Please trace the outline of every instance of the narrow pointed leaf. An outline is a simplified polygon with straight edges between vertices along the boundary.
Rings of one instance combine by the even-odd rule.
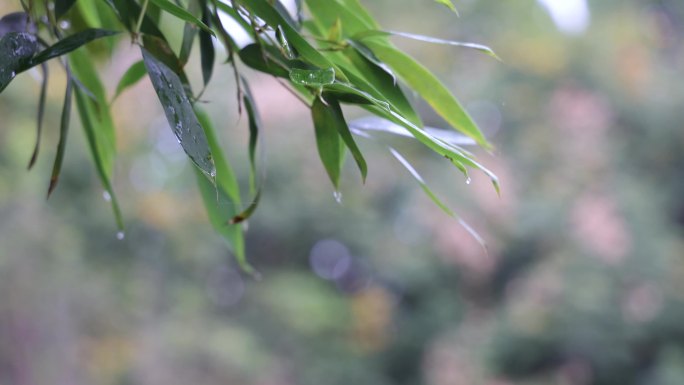
[[[258,190],[252,203],[242,212],[233,217],[229,222],[230,225],[238,224],[243,222],[250,218],[256,210],[258,206],[260,200],[261,194],[261,190]]]
[[[42,77],[40,94],[39,99],[37,115],[37,119],[36,142],[32,155],[29,162],[28,169],[31,169],[35,163],[39,152],[42,133],[42,128],[44,115],[48,81],[48,67],[43,63],[40,68],[41,68]]]
[[[322,102],[320,98],[316,98],[311,109],[318,152],[325,169],[335,189],[338,191],[341,172],[342,162],[343,157],[341,149],[341,139],[336,126],[335,116],[331,108]]]
[[[437,196],[429,187],[422,177],[408,161],[396,150],[390,147],[389,149],[391,153],[411,174],[421,187],[426,195],[443,211],[448,215],[458,220],[459,224],[481,245],[486,252],[487,249],[486,243],[484,240],[469,224],[462,219],[442,201]]]
[[[500,61],[500,58],[490,47],[480,44],[468,42],[463,42],[443,39],[422,35],[396,31],[368,30],[370,31],[365,31],[354,36],[354,39],[361,41],[368,38],[380,36],[397,36],[429,43],[439,44],[474,49],[482,52]]]
[[[141,60],[130,66],[128,70],[122,76],[116,88],[115,96],[113,97],[113,101],[123,92],[128,88],[134,85],[140,81],[146,74],[146,70],[144,62]]]
[[[199,35],[200,50],[202,74],[204,86],[206,87],[213,74],[215,59],[215,50],[214,43],[212,39],[212,35],[204,30],[200,30]],[[205,8],[203,19],[205,23],[208,21],[207,11]]]
[[[491,149],[491,146],[468,113],[451,93],[429,70],[409,56],[385,42],[369,39],[366,43],[380,59],[391,67],[408,85],[419,93],[432,107],[438,113],[451,125],[456,129],[476,140],[484,149]]]
[[[214,36],[214,32],[206,24],[186,10],[171,2],[167,0],[150,0],[161,9],[175,16],[180,19],[197,26]]]
[[[245,79],[241,78],[243,86],[243,102],[248,115],[249,135],[249,142],[248,146],[250,165],[250,189],[253,193],[257,190],[256,185],[257,172],[256,157],[256,148],[259,141],[259,132],[261,129],[261,120],[259,115],[249,86]]]
[[[195,38],[199,30],[192,25],[185,23],[184,30],[183,39],[181,44],[181,48],[179,54],[179,61],[182,68],[187,64],[195,41]]]
[[[238,54],[242,62],[246,65],[256,70],[270,74],[277,77],[289,78],[289,65],[286,63],[287,59],[278,50],[271,46],[263,46],[263,51],[259,44],[254,43],[246,46],[239,51]]]
[[[225,240],[233,252],[238,263],[244,271],[254,274],[254,269],[248,262],[246,258],[243,228],[239,225],[229,223],[238,214],[241,204],[240,192],[237,179],[228,161],[223,152],[214,128],[207,114],[200,109],[196,108],[197,117],[202,126],[213,154],[215,154],[216,174],[214,183],[196,167],[194,168],[198,185],[211,223],[214,228]]]
[[[65,38],[37,54],[30,62],[29,67],[35,66],[51,59],[65,54],[75,50],[80,47],[94,40],[101,38],[117,34],[120,32],[101,29],[87,29]]]
[[[21,32],[10,32],[0,37],[0,92],[2,92],[6,87],[23,68],[27,66],[30,60],[34,55],[38,48],[37,38],[32,34]]]
[[[323,106],[316,106],[319,108],[326,108],[325,114],[327,114],[328,124],[334,125],[338,133],[346,146],[350,151],[358,167],[362,177],[364,184],[367,176],[367,164],[360,150],[354,140],[350,130],[344,118],[339,102],[334,97],[327,98],[324,92],[323,97],[327,104],[319,103]]]
[[[452,0],[433,0],[436,2],[445,6],[452,11],[458,16],[459,14],[457,9],[453,3]]]
[[[193,162],[207,175],[214,175],[216,171],[207,139],[204,133],[178,75],[144,48],[141,48],[145,65],[151,81],[166,115],[169,124],[184,150]]]
[[[67,81],[65,96],[60,124],[60,132],[59,141],[57,147],[56,156],[53,165],[47,196],[49,197],[57,185],[64,157],[68,134],[71,111],[72,97],[72,88],[73,82],[68,78]]]

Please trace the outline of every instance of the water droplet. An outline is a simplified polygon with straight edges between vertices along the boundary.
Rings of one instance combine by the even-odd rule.
[[[470,177],[467,177],[466,181],[465,181],[467,185],[471,184],[472,180]]]
[[[14,78],[16,75],[15,71],[12,71],[10,75],[10,78]]]
[[[70,28],[70,22],[66,20],[62,20],[61,22],[60,20],[59,27],[64,30],[65,30]]]
[[[342,193],[338,191],[335,191],[333,194],[333,196],[337,203],[341,204],[342,202]]]
[[[111,201],[112,198],[109,192],[105,191],[103,193],[103,199],[108,202]]]
[[[212,179],[215,179],[217,174],[216,169],[214,168],[212,168],[210,172],[210,175]]]
[[[118,231],[116,235],[116,238],[119,240],[123,240],[125,237],[125,233],[122,231]]]

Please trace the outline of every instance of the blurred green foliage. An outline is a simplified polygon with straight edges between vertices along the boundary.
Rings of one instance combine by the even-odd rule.
[[[111,216],[79,135],[71,135],[60,187],[46,203],[44,193],[51,165],[41,159],[29,174],[24,170],[34,141],[35,96],[40,84],[29,76],[16,79],[0,97],[0,359],[0,384],[438,384],[680,384],[684,379],[684,134],[681,121],[684,90],[679,79],[684,63],[684,5],[679,0],[590,2],[587,28],[575,32],[559,30],[545,7],[535,2],[467,1],[457,3],[461,19],[432,1],[365,1],[387,29],[487,43],[503,58],[503,65],[473,53],[396,39],[397,44],[420,58],[456,91],[497,148],[496,155],[478,154],[502,178],[502,197],[498,199],[485,177],[474,175],[470,186],[432,154],[409,142],[391,142],[418,160],[415,165],[440,195],[448,197],[489,243],[488,255],[452,220],[415,189],[412,177],[375,142],[359,142],[369,163],[369,180],[363,189],[352,188],[358,175],[348,171],[341,180],[342,205],[335,203],[314,149],[308,112],[270,79],[253,74],[253,91],[264,120],[267,177],[260,210],[250,219],[246,245],[255,266],[264,274],[261,282],[243,277],[207,223],[191,171],[156,104],[150,83],[142,83],[130,91],[136,98],[117,100],[113,110],[121,154],[113,177],[128,229],[126,239],[118,241],[111,226]],[[209,114],[232,113],[217,125],[237,170],[249,170],[244,151],[248,129],[234,102],[232,73],[217,68],[215,84],[205,92]],[[110,92],[121,74],[138,59],[125,44],[103,68]],[[49,93],[45,135],[56,140],[62,92]],[[442,127],[440,120],[421,107],[426,125]],[[202,79],[198,62],[190,77]],[[248,173],[237,175],[246,187]]]

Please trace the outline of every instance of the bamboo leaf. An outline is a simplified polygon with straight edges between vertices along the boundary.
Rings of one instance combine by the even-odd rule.
[[[343,156],[340,137],[337,127],[338,122],[336,120],[338,118],[330,107],[323,102],[320,98],[316,98],[311,109],[315,132],[317,147],[320,158],[336,191],[339,189],[339,183],[341,172]]]
[[[31,59],[35,54],[38,48],[38,43],[36,37],[30,33],[18,32],[10,32],[0,37],[0,92],[2,92],[18,73],[22,71],[27,66]]]
[[[66,147],[66,142],[68,134],[71,111],[72,97],[72,89],[73,83],[69,76],[68,76],[62,113],[60,123],[60,134],[57,149],[50,180],[47,196],[49,197],[57,185],[62,165]]]
[[[94,40],[101,38],[117,34],[120,32],[101,29],[88,29],[69,36],[59,41],[50,47],[37,54],[31,61],[26,69],[42,63],[56,57],[61,56],[75,50],[80,47]]]
[[[43,63],[41,66],[41,70],[42,76],[40,93],[38,106],[37,117],[36,143],[28,165],[28,169],[32,168],[36,162],[40,147],[41,138],[42,134],[42,128],[44,115],[48,81],[49,74],[47,65]]]
[[[58,19],[60,18],[69,11],[69,9],[73,6],[76,1],[77,0],[55,0],[54,5],[55,18]]]
[[[145,49],[141,47],[144,62],[151,81],[170,125],[185,152],[190,158],[204,173],[213,178],[216,172],[210,149],[205,135],[183,87],[180,77],[166,65]]]
[[[179,6],[167,0],[151,0],[152,4],[153,3],[161,9],[173,15],[182,20],[195,25],[200,28],[214,36],[214,33],[210,27],[186,10]]]
[[[481,44],[467,42],[463,42],[443,39],[423,35],[394,31],[369,30],[360,33],[354,36],[354,39],[361,41],[370,38],[380,36],[397,36],[429,43],[439,44],[474,49],[484,53],[500,61],[501,61],[500,57],[489,47]]]
[[[204,87],[206,87],[213,74],[215,59],[215,50],[214,43],[212,39],[212,35],[204,30],[200,30],[199,35],[200,52],[202,73]],[[205,7],[203,11],[203,21],[208,23],[208,11]]]
[[[114,100],[123,92],[128,88],[134,85],[142,79],[146,74],[146,70],[144,62],[140,60],[129,67],[127,71],[123,74],[116,88],[115,94],[112,100]]]
[[[452,0],[433,0],[436,2],[445,6],[453,12],[458,16],[459,16],[459,13],[457,9],[453,3]]]

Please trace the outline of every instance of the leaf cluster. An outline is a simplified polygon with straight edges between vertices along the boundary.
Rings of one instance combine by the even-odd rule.
[[[48,190],[48,197],[57,185],[64,156],[73,100],[81,120],[95,167],[111,202],[119,230],[123,236],[123,222],[111,181],[115,157],[115,132],[109,108],[112,101],[146,76],[150,79],[169,124],[183,149],[195,167],[198,185],[213,226],[228,242],[241,266],[247,271],[253,271],[245,257],[242,223],[256,210],[261,194],[255,153],[259,142],[261,124],[243,67],[249,67],[277,78],[310,108],[318,152],[337,196],[345,157],[350,152],[364,182],[368,171],[368,165],[356,142],[358,138],[373,140],[375,130],[411,137],[449,161],[468,178],[469,169],[478,169],[488,174],[498,191],[497,178],[460,145],[469,142],[491,150],[490,145],[473,120],[454,96],[428,69],[391,43],[392,36],[476,49],[497,58],[490,48],[478,44],[457,42],[406,33],[383,30],[358,0],[297,0],[298,11],[294,16],[278,0],[109,0],[87,1],[63,0],[48,1],[27,0],[23,11],[4,16],[0,21],[0,92],[20,73],[37,66],[44,74],[38,110],[37,142],[28,167],[33,166],[39,152],[46,89],[48,78],[46,61],[57,58],[66,72],[67,82],[56,156]],[[222,45],[227,53],[224,64],[230,65],[236,81],[236,96],[240,110],[246,112],[249,121],[250,203],[244,207],[236,177],[221,147],[210,119],[197,103],[204,89],[209,85],[217,65],[217,45]],[[132,65],[124,74],[110,100],[87,50],[81,47],[95,40],[121,38],[125,32],[139,48],[141,60]],[[404,92],[400,83],[421,97],[459,133],[426,127]],[[159,24],[162,16],[175,18],[184,24],[182,45],[178,51],[173,50]],[[202,79],[201,92],[195,92],[185,71],[194,43],[199,44]],[[430,198],[449,215],[456,216],[429,188],[421,176],[397,150],[390,147],[389,151],[414,177]],[[374,118],[347,121],[342,105],[355,105],[367,110]],[[238,32],[247,34],[251,41],[245,45],[236,38]],[[231,18],[238,27],[227,27],[223,22]],[[438,2],[456,11],[449,0]]]

